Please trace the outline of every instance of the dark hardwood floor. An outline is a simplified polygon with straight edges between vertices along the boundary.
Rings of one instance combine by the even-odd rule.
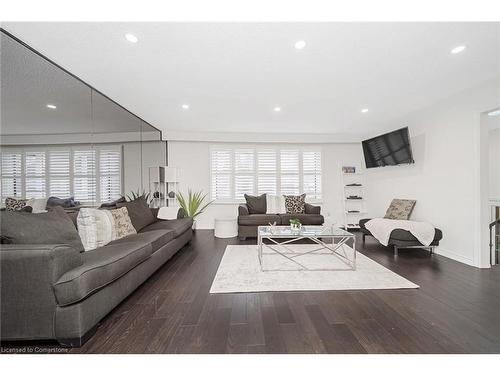
[[[103,320],[96,333],[82,348],[71,349],[70,353],[500,353],[500,268],[480,270],[419,249],[401,250],[399,257],[394,258],[391,251],[378,244],[370,237],[364,246],[358,237],[359,251],[399,274],[420,285],[420,289],[393,290],[293,292],[230,294],[209,294],[210,287],[226,245],[242,243],[236,239],[215,239],[212,231],[198,230],[191,244],[181,251]]]

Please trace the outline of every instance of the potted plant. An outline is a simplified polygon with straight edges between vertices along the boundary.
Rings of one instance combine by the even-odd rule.
[[[213,201],[211,201],[204,203],[206,196],[202,190],[194,192],[189,188],[187,198],[181,193],[175,193],[180,206],[183,210],[186,216],[193,218],[193,231],[196,227],[196,222],[195,218],[203,212]]]
[[[300,221],[301,220],[294,218],[296,219],[290,219],[290,227],[292,231],[300,231],[302,225]]]

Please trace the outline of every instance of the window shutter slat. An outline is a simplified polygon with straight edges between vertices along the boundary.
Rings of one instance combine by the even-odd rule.
[[[73,165],[74,174],[73,189],[75,200],[85,203],[93,203],[96,199],[96,189],[95,166],[96,168],[95,159],[95,150],[75,150],[73,156]]]
[[[46,184],[45,175],[46,168],[45,159],[45,151],[29,151],[25,153],[25,168],[26,188],[26,192],[25,194],[26,198],[40,198],[45,197]]]
[[[23,193],[22,191],[23,187],[22,170],[22,152],[1,152],[1,173],[2,177],[1,184],[1,192],[2,200],[8,197],[22,197]]]
[[[100,191],[100,202],[109,202],[118,199],[121,195],[121,155],[120,151],[114,150],[101,150],[99,154]]]
[[[49,162],[49,186],[50,196],[54,196],[62,198],[66,198],[70,196],[71,192],[70,175],[70,150],[51,150],[48,152]]]
[[[231,150],[213,150],[211,153],[211,162],[212,180],[211,193],[212,199],[221,200],[228,200],[232,198],[231,185],[232,163],[232,154]]]

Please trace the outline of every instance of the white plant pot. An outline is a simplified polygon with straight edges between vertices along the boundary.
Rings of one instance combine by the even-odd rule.
[[[290,227],[292,231],[300,231],[302,225],[300,224],[290,224]]]
[[[196,230],[196,226],[197,222],[196,220],[193,220],[192,229],[193,231]]]

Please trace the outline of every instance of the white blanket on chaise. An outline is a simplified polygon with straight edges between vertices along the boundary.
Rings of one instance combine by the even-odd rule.
[[[429,223],[405,220],[397,220],[381,218],[374,218],[365,223],[365,227],[379,242],[385,246],[388,246],[389,239],[392,231],[396,229],[402,229],[408,231],[417,238],[420,243],[425,246],[429,246],[435,238],[435,229],[433,225]]]

